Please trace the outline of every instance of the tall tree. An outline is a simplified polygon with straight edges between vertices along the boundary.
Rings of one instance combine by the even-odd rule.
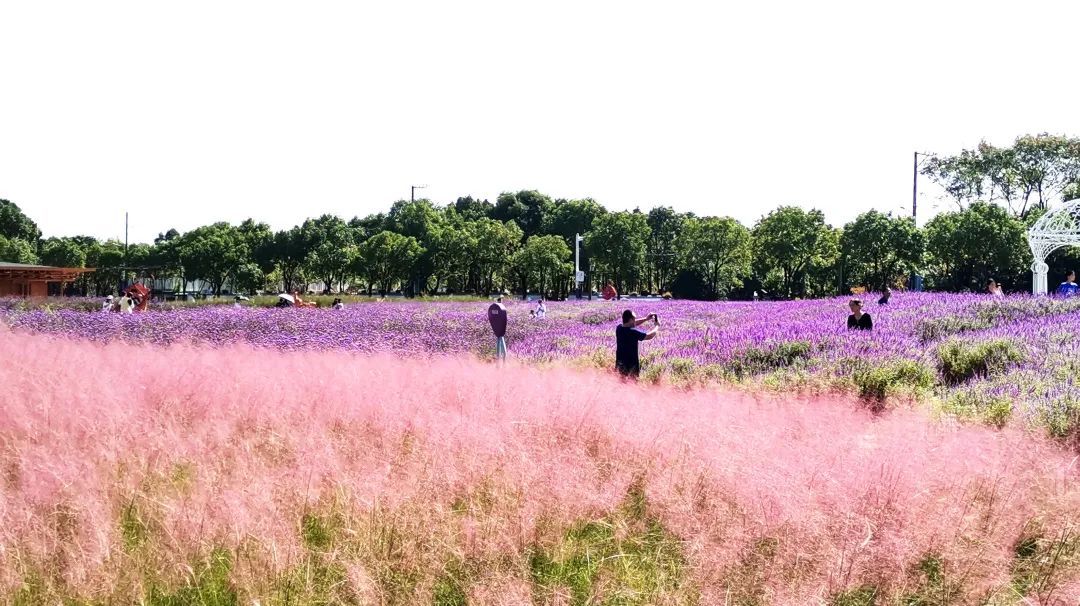
[[[311,252],[310,243],[299,225],[287,230],[277,231],[268,246],[268,258],[274,262],[281,274],[284,289],[288,292],[301,289],[304,285],[303,270],[307,263]]]
[[[781,206],[761,219],[752,231],[755,271],[762,277],[767,276],[774,269],[778,275],[778,287],[784,296],[790,297],[796,294],[805,294],[805,280],[808,271],[816,265],[828,264],[834,261],[837,253],[835,238],[831,238],[832,230],[825,222],[823,213],[816,209],[808,211],[792,206]]]
[[[925,245],[923,234],[916,228],[912,219],[905,217],[893,217],[872,209],[862,214],[845,226],[841,238],[841,245],[844,262],[844,271],[848,277],[848,283],[865,285],[875,289],[893,285],[921,266]]]
[[[523,297],[527,295],[530,288],[535,286],[543,296],[552,289],[564,285],[573,269],[569,262],[571,251],[562,238],[555,235],[534,236],[530,236],[522,248],[515,253],[511,259],[511,265],[520,281]]]
[[[32,245],[28,242],[20,238],[7,238],[0,234],[0,261],[13,263],[34,264],[38,263],[38,258]]]
[[[184,234],[179,239],[179,253],[180,259],[190,278],[203,280],[208,283],[216,296],[220,295],[225,282],[234,271],[245,261],[247,256],[244,243],[240,233],[236,228],[223,221],[211,225],[199,227]]]
[[[554,204],[550,197],[534,190],[523,190],[516,193],[503,192],[497,199],[491,217],[499,221],[513,221],[521,228],[524,238],[541,233],[546,215],[550,211]]]
[[[474,269],[480,282],[480,290],[486,292],[495,291],[495,279],[507,266],[513,254],[520,245],[522,234],[521,228],[511,221],[502,222],[491,219],[482,219],[468,224],[476,247],[472,256]]]
[[[1000,206],[977,201],[963,211],[938,214],[926,224],[927,249],[929,256],[931,286],[938,289],[981,291],[989,277],[999,280],[1008,288],[1016,288],[1025,275],[1030,256],[1026,249],[1024,225]]]
[[[16,204],[4,199],[0,199],[0,235],[9,240],[15,238],[20,239],[28,244],[36,251],[42,233],[36,223],[27,216],[23,212]]]
[[[682,230],[687,217],[675,212],[672,207],[659,206],[650,210],[647,219],[650,229],[650,236],[647,247],[648,262],[651,272],[650,281],[657,290],[669,289],[671,282],[674,278],[678,268],[676,242]]]
[[[605,277],[610,278],[620,292],[637,285],[645,270],[646,247],[650,235],[650,231],[646,216],[638,212],[624,212],[603,214],[594,221],[593,228],[586,236],[586,247],[592,260],[591,269]]]
[[[390,231],[383,231],[369,238],[359,246],[357,261],[358,266],[353,270],[359,273],[364,273],[370,281],[379,285],[380,291],[384,294],[390,291],[396,281],[408,279],[414,265],[425,251],[415,238]]]
[[[466,220],[474,221],[484,218],[491,218],[494,211],[494,205],[486,200],[475,199],[470,195],[465,197],[459,197],[451,207],[456,211],[459,216]]]
[[[719,298],[727,295],[730,290],[742,286],[741,278],[750,274],[752,254],[752,240],[750,230],[731,217],[709,217],[701,219],[692,218],[685,221],[675,244],[678,254],[679,265],[694,271],[702,278],[710,298]]]
[[[327,214],[315,219],[307,219],[300,229],[308,243],[310,251],[307,261],[307,265],[313,275],[319,278],[324,286],[324,292],[328,294],[336,283],[343,283],[349,270],[350,263],[355,255],[354,230],[349,228],[345,221],[336,216]]]
[[[78,242],[70,238],[50,238],[44,241],[42,247],[41,262],[45,265],[60,267],[85,267],[86,259],[86,251]]]

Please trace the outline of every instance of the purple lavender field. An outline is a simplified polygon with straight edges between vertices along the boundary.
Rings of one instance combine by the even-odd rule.
[[[910,399],[929,402],[945,412],[994,424],[1023,423],[1042,427],[1057,437],[1076,442],[1080,426],[1080,401],[1075,378],[1080,368],[1077,334],[1080,330],[1080,300],[1019,297],[992,299],[984,296],[902,293],[885,306],[868,305],[876,327],[872,333],[847,332],[845,299],[773,302],[600,301],[549,302],[546,319],[530,318],[531,304],[510,301],[508,341],[512,358],[522,362],[609,368],[613,365],[613,333],[619,313],[629,306],[640,315],[656,311],[663,322],[659,338],[642,344],[644,381],[688,385],[723,384],[796,393],[853,392],[873,406]],[[486,303],[356,303],[343,310],[206,307],[150,312],[135,316],[95,313],[61,307],[28,310],[0,303],[0,317],[15,330],[69,336],[98,341],[167,345],[182,343],[217,346],[240,344],[285,350],[335,350],[415,356],[440,355],[490,357],[494,346],[485,318]]]

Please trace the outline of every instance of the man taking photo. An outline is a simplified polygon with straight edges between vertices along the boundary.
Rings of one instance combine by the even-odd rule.
[[[622,376],[636,379],[640,373],[640,363],[638,346],[639,342],[654,339],[658,332],[659,322],[656,313],[650,314],[642,319],[638,319],[631,310],[624,310],[622,317],[622,323],[616,329],[616,368]],[[655,323],[653,328],[646,332],[637,329],[638,327],[651,320]]]

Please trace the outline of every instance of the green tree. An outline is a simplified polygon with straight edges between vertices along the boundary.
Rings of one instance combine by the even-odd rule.
[[[58,267],[85,267],[86,261],[86,251],[76,240],[69,238],[50,238],[42,244],[41,264]]]
[[[465,197],[459,197],[451,207],[462,218],[469,221],[473,221],[485,218],[491,218],[494,211],[494,205],[486,200],[475,199],[470,195]]]
[[[850,284],[864,285],[876,290],[888,286],[894,285],[905,276],[920,268],[925,248],[924,235],[916,228],[912,219],[905,217],[893,217],[874,210],[863,213],[844,227],[841,238],[841,247],[845,273]]]
[[[981,291],[987,280],[993,278],[1002,282],[1007,288],[1015,289],[1024,278],[1031,257],[1026,250],[1024,225],[999,205],[976,201],[963,211],[938,214],[926,224],[926,242],[929,261],[931,286],[937,289]]]
[[[954,156],[933,157],[923,166],[922,173],[941,185],[957,204],[960,210],[973,201],[1002,201],[1016,217],[1023,218],[1034,209],[1042,209],[1056,201],[1067,199],[1073,185],[1080,181],[1080,138],[1044,134],[1019,136],[1011,147],[997,148],[983,141],[973,150],[964,150]]]
[[[4,199],[0,199],[0,235],[9,240],[14,239],[19,239],[30,245],[32,249],[37,250],[38,243],[41,237],[41,231],[35,222],[25,215],[19,207],[14,203]]]
[[[564,240],[556,235],[533,236],[527,240],[524,246],[513,255],[510,263],[519,279],[524,298],[531,287],[535,286],[541,295],[545,295],[558,284],[561,288],[569,278],[573,268],[569,261],[572,253]]]
[[[750,231],[734,219],[727,217],[721,218],[710,217],[702,219],[692,218],[685,221],[675,243],[680,266],[693,270],[702,278],[710,297],[715,298],[726,296],[730,290],[742,285],[741,277],[750,274],[752,254],[752,239]]]
[[[668,290],[679,268],[678,255],[676,244],[688,216],[676,213],[672,207],[659,206],[650,210],[647,217],[647,221],[650,228],[650,235],[647,246],[648,263],[650,270],[650,284],[658,290]]]
[[[513,221],[502,222],[491,219],[482,219],[468,224],[468,228],[476,245],[472,257],[472,270],[476,272],[480,291],[491,292],[495,290],[495,280],[508,265],[514,252],[520,247],[523,232]]]
[[[524,239],[541,233],[543,228],[546,215],[550,211],[554,204],[550,197],[534,190],[523,190],[516,193],[505,192],[499,195],[491,215],[497,222],[513,221],[521,228]]]
[[[414,201],[399,201],[394,204],[388,216],[387,223],[391,231],[416,239],[424,250],[423,255],[412,265],[412,272],[408,280],[407,292],[411,294],[420,294],[426,287],[429,278],[434,273],[435,265],[434,255],[436,248],[435,244],[440,232],[446,227],[446,216],[426,198]]]
[[[89,285],[97,295],[116,292],[122,277],[122,270],[124,263],[124,244],[114,239],[103,242],[94,242],[85,247],[86,253],[86,266],[96,268],[95,272],[88,274]]]
[[[276,232],[267,246],[266,255],[276,266],[281,275],[284,290],[288,292],[295,290],[300,290],[304,282],[303,270],[307,263],[311,252],[310,243],[302,231],[300,226],[296,226],[291,229]]]
[[[379,285],[380,291],[384,294],[390,291],[396,281],[408,279],[416,263],[424,253],[424,249],[415,238],[390,231],[382,231],[360,244],[354,273],[366,275],[369,281]]]
[[[433,243],[433,259],[436,282],[434,289],[437,293],[443,283],[452,291],[460,291],[466,289],[473,255],[478,246],[474,229],[470,221],[462,221],[459,216],[455,216],[454,221],[435,235]]]
[[[215,296],[219,296],[226,280],[248,258],[246,247],[239,230],[225,222],[219,222],[211,225],[199,227],[182,235],[179,239],[179,256],[189,278],[202,280],[209,284]]]
[[[836,239],[831,228],[826,224],[823,213],[817,209],[808,211],[792,206],[781,206],[761,219],[753,230],[753,251],[755,270],[759,276],[767,278],[773,272],[777,282],[772,288],[778,288],[783,296],[807,295],[807,277],[812,270],[835,262],[837,254]]]
[[[32,245],[28,242],[20,238],[10,238],[0,235],[0,261],[12,263],[33,264],[38,263],[38,258]]]
[[[610,277],[619,293],[636,285],[645,272],[645,257],[650,231],[646,216],[638,212],[618,212],[602,215],[594,221],[593,228],[586,236],[586,247],[591,259],[591,269],[601,277]]]
[[[307,258],[307,266],[313,275],[322,281],[325,293],[329,294],[335,283],[341,286],[347,280],[350,264],[356,254],[354,236],[355,230],[351,229],[345,221],[336,216],[327,214],[315,219],[307,219],[300,229],[308,243],[310,252]]]

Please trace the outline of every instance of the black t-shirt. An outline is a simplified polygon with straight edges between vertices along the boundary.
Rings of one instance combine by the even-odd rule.
[[[854,314],[849,315],[847,325],[848,329],[868,330],[872,330],[873,325],[870,314],[864,312],[857,320]]]
[[[636,329],[627,327],[623,325],[619,325],[616,329],[616,339],[617,343],[616,356],[616,365],[629,369],[634,368],[639,366],[639,360],[638,343],[646,338],[646,334]]]

